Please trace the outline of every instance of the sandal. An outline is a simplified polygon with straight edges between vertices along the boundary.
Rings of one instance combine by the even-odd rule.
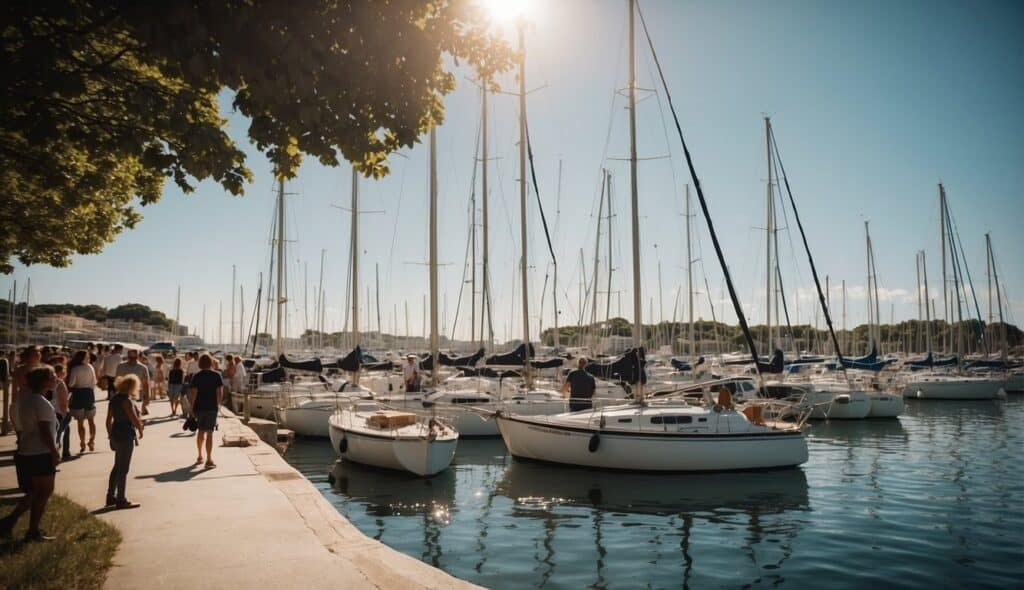
[[[90,440],[88,443],[88,448],[90,452],[94,451],[95,449],[95,447],[94,440]]]
[[[203,464],[203,460],[202,457],[198,457],[194,464],[195,465],[199,465]]]
[[[215,468],[216,466],[216,464],[215,463],[211,461],[207,461],[205,464],[205,468],[209,469],[211,468]]]

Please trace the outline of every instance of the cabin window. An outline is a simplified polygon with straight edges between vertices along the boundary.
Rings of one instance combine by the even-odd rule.
[[[656,416],[651,418],[651,424],[687,424],[692,423],[692,417],[688,416],[674,416],[671,415],[667,416]]]
[[[621,418],[616,421],[619,423],[630,423],[632,422],[632,418]]]
[[[703,417],[698,419],[698,422],[704,423],[707,422],[707,418],[703,418]]]

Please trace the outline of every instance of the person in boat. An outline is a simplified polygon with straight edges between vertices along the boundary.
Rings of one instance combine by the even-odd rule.
[[[420,373],[416,355],[412,354],[406,356],[407,362],[403,367],[403,374],[405,386],[407,392],[418,392],[420,389]]]
[[[596,389],[596,379],[585,370],[587,362],[586,357],[580,357],[577,362],[577,368],[569,372],[561,389],[561,394],[569,396],[569,410],[572,412],[591,409],[593,396]]]

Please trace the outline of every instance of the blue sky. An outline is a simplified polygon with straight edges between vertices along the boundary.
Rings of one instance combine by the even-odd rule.
[[[870,220],[882,297],[882,319],[917,317],[915,251],[927,250],[931,296],[941,294],[937,183],[943,180],[986,316],[984,232],[991,232],[1013,319],[1024,317],[1024,273],[1016,257],[1024,248],[1020,227],[1024,208],[1024,39],[1018,33],[1024,10],[1018,2],[683,2],[641,1],[740,296],[753,323],[763,323],[765,165],[763,115],[770,115],[820,273],[847,284],[849,326],[866,319],[863,220]],[[613,290],[612,311],[631,318],[628,185],[628,132],[624,98],[615,94],[626,82],[626,2],[622,0],[534,0],[527,40],[530,126],[540,186],[559,261],[561,324],[577,321],[580,248],[591,273],[601,166],[613,173]],[[161,203],[143,209],[145,220],[98,255],[76,257],[71,268],[21,267],[0,281],[4,296],[16,278],[23,299],[25,278],[32,277],[32,303],[144,303],[174,316],[176,286],[182,285],[181,322],[199,328],[205,303],[207,340],[217,340],[218,308],[222,303],[225,335],[230,313],[232,264],[236,266],[249,315],[259,272],[267,272],[274,185],[265,158],[245,142],[246,120],[227,111],[232,135],[245,145],[256,180],[239,199],[208,182],[186,197],[169,183]],[[374,265],[379,265],[383,329],[404,333],[407,301],[411,333],[422,333],[426,272],[427,157],[425,144],[392,159],[391,177],[361,183],[362,208],[386,211],[361,217],[361,317],[366,318],[366,288],[374,289]],[[671,319],[676,289],[685,281],[683,186],[688,181],[663,94],[643,93],[637,112],[640,157],[639,174],[644,314]],[[341,329],[350,219],[333,205],[349,204],[350,171],[307,162],[288,188],[290,332],[305,328],[304,283],[312,308],[322,250],[326,250],[325,284],[328,330]],[[446,335],[451,332],[465,256],[474,149],[479,121],[479,93],[460,70],[458,90],[448,98],[446,121],[438,131],[441,216],[441,292],[447,294]],[[497,95],[491,99],[491,249],[495,331],[499,339],[521,333],[517,270],[519,242],[516,99]],[[780,234],[781,265],[792,314],[805,322],[813,313],[813,284],[795,232]],[[695,247],[707,266],[696,266],[698,317],[711,318],[702,279],[706,273],[718,311],[722,281],[702,219],[695,218]],[[537,315],[549,259],[532,195],[529,220],[531,313]],[[642,43],[638,56],[638,85],[650,89],[658,87],[649,53]],[[550,291],[544,299],[544,326],[553,321]],[[469,336],[464,305],[455,336]],[[838,315],[838,288],[831,299]]]

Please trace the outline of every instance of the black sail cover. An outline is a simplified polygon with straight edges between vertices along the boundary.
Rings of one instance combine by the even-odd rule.
[[[278,366],[272,369],[262,372],[260,378],[261,383],[283,383],[286,379],[286,373],[283,367]]]
[[[619,359],[606,363],[599,363],[593,362],[586,365],[585,370],[593,376],[607,380],[624,382],[631,384],[647,382],[645,353],[645,349],[642,347],[627,350]]]
[[[783,350],[776,348],[771,358],[767,363],[759,361],[757,364],[760,373],[775,374],[779,374],[783,372],[784,367]]]
[[[526,361],[527,344],[522,344],[513,351],[509,353],[493,355],[486,359],[486,365],[515,366],[523,366]],[[533,359],[536,355],[532,342],[529,346],[529,357]]]
[[[288,369],[298,370],[319,373],[323,371],[323,366],[319,358],[303,361],[293,361],[289,359],[283,354],[281,354],[278,359],[281,367]]]
[[[485,355],[485,350],[482,348],[473,354],[460,357],[451,357],[444,353],[438,353],[438,361],[441,366],[464,367],[471,367],[476,365]],[[431,355],[427,355],[420,363],[420,369],[428,371],[433,370],[433,360]]]

